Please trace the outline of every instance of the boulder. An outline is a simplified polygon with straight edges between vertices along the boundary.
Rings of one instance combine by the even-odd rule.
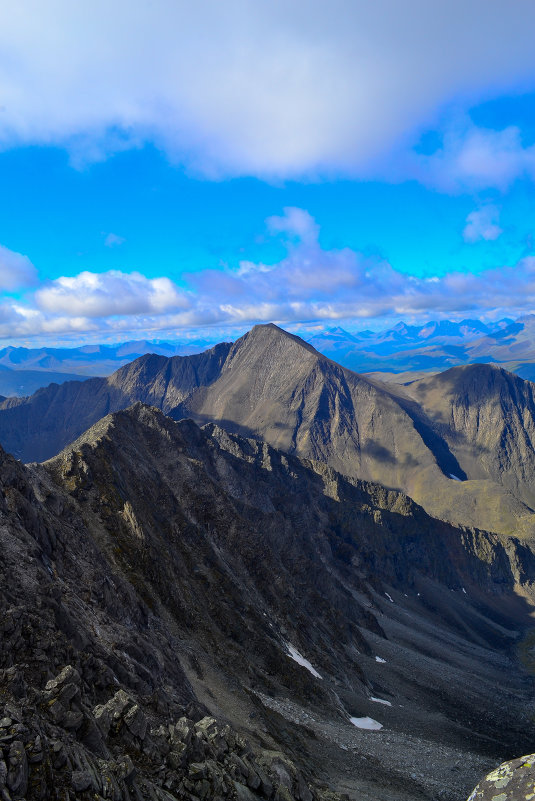
[[[535,754],[530,754],[502,764],[483,779],[470,795],[468,801],[530,801],[535,798]]]

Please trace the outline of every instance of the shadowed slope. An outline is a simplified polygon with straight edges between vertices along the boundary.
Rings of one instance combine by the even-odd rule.
[[[185,357],[143,356],[118,370],[107,378],[94,378],[79,382],[67,382],[60,385],[52,384],[27,398],[9,398],[0,403],[0,443],[22,461],[40,461],[51,457],[102,417],[111,412],[125,408],[137,400],[149,403],[165,411],[174,407],[197,386],[209,383],[216,378],[231,345],[223,343],[201,354]]]
[[[530,507],[535,508],[535,385],[518,377],[497,366],[480,364],[453,368],[434,377],[413,382],[408,389],[421,406],[456,456],[463,471],[472,479],[490,479],[502,485]]]
[[[254,729],[263,723],[275,739],[283,732],[290,749],[297,747],[295,723],[305,713],[321,743],[302,731],[314,765],[332,776],[331,755],[341,758],[328,732],[344,732],[349,716],[378,718],[385,727],[385,740],[364,741],[358,732],[347,740],[359,765],[355,787],[385,799],[422,798],[456,798],[464,785],[451,785],[444,794],[440,759],[427,756],[449,750],[465,761],[458,778],[469,787],[468,775],[481,769],[480,753],[499,756],[521,746],[530,728],[520,706],[509,697],[512,687],[522,699],[524,678],[505,655],[527,621],[527,610],[514,594],[533,571],[534,554],[513,541],[478,532],[463,531],[432,519],[406,496],[361,481],[349,481],[321,463],[304,463],[254,440],[245,440],[210,424],[201,431],[189,420],[177,424],[152,409],[140,405],[105,418],[44,467],[60,487],[68,488],[103,553],[158,619],[168,623],[183,645],[177,652],[195,690],[212,713],[228,715],[235,724],[250,728],[249,715],[255,709]],[[409,772],[423,759],[437,767],[410,790]],[[389,753],[371,784],[364,757]],[[290,646],[307,659],[321,679],[289,658]],[[274,730],[268,724],[273,710],[283,717]],[[375,661],[374,653],[384,654],[390,667]],[[187,652],[194,654],[197,668],[188,667]],[[390,698],[390,708],[369,698]],[[390,797],[384,781],[396,788]]]

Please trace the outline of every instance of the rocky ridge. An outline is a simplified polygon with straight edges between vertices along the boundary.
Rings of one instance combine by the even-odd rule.
[[[517,593],[530,597],[534,555],[526,543],[435,521],[405,495],[340,475],[322,463],[303,461],[210,424],[201,430],[191,421],[174,422],[156,410],[141,404],[106,417],[49,463],[25,467],[3,452],[0,463],[1,619],[0,742],[4,758],[0,773],[5,798],[216,798],[313,800],[337,791],[359,799],[455,801],[500,759],[522,751],[535,733],[528,711],[532,682],[516,661],[513,648],[529,625],[530,606]],[[381,730],[361,730],[350,719],[380,721]]]

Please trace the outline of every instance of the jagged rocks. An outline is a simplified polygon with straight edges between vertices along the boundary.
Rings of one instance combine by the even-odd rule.
[[[80,798],[95,801],[128,801],[147,798],[153,801],[219,801],[223,799],[279,801],[314,801],[317,797],[293,763],[281,754],[254,751],[249,742],[227,724],[222,724],[207,715],[196,721],[183,715],[174,722],[151,726],[139,702],[122,688],[104,703],[90,709],[79,670],[68,664],[34,696],[40,700],[41,713],[34,709],[28,697],[19,711],[11,702],[0,707],[0,801],[42,801]],[[98,732],[97,749],[90,748],[83,732],[89,727]],[[84,721],[84,727],[71,725],[75,713]]]

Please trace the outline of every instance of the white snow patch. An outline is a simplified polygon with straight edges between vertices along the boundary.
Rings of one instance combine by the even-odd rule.
[[[454,480],[458,481],[462,481],[462,479],[457,476],[453,474],[449,474],[449,477]]]
[[[465,589],[466,588],[462,587],[462,590],[464,594],[467,594]]]
[[[351,717],[350,722],[358,728],[362,729],[373,730],[379,730],[383,728],[382,724],[369,717],[365,717],[361,718]]]
[[[389,706],[392,706],[391,702],[387,700],[375,697],[370,697],[370,701],[378,703]]]
[[[386,663],[386,660],[378,656],[375,656],[375,661],[379,663]]]
[[[288,651],[288,655],[296,662],[307,669],[314,677],[321,679],[321,676],[307,659],[300,654],[291,644],[287,644]]]
[[[389,594],[390,593],[385,592],[386,597],[390,600],[390,602],[394,603],[393,599],[392,598]]]

